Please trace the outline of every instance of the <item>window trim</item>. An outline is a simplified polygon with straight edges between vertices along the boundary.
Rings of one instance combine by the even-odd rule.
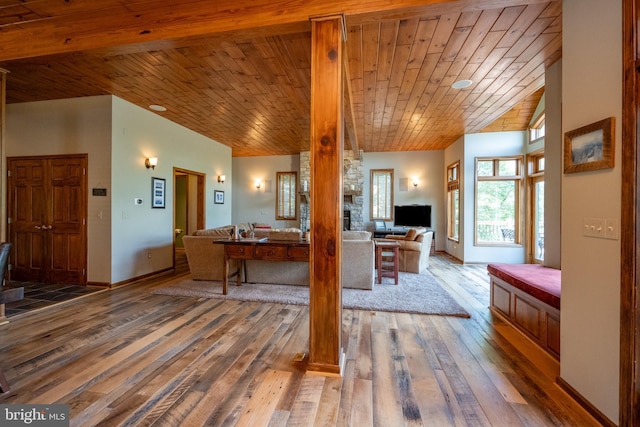
[[[538,116],[535,120],[534,119],[529,127],[529,143],[532,144],[544,139],[546,134],[546,118],[544,110]],[[545,131],[542,135],[538,135],[534,138],[533,134],[539,132],[544,126]]]
[[[513,156],[483,157],[476,157],[474,165],[474,188],[474,246],[483,247],[522,247],[524,224],[526,217],[523,213],[525,209],[525,193],[524,156],[519,155]],[[482,181],[516,181],[515,189],[516,193],[515,198],[514,239],[514,243],[494,242],[478,242],[478,183]],[[499,175],[499,161],[517,160],[516,175]],[[481,161],[493,161],[493,175],[489,176],[478,176],[478,163]]]
[[[394,169],[370,169],[370,221],[378,220],[389,221],[394,221]],[[390,194],[388,200],[386,201],[389,205],[389,215],[381,217],[379,216],[374,216],[374,180],[374,176],[378,173],[382,173],[389,174],[390,190]]]
[[[538,181],[545,181],[544,172],[544,168],[539,168],[539,160],[545,158],[544,150],[539,150],[534,152],[527,154],[527,202],[526,212],[528,225],[526,232],[527,246],[527,256],[528,262],[533,263],[542,264],[545,260],[536,258],[536,254],[537,244],[534,240],[535,232],[535,223],[534,219],[535,213],[535,186]]]
[[[447,167],[447,212],[446,225],[447,229],[446,231],[447,239],[454,242],[460,242],[460,161],[458,160]],[[457,238],[451,234],[454,227],[454,219],[452,215],[452,208],[453,202],[451,199],[452,193],[457,190],[458,192],[458,205],[457,209],[458,213],[458,223]],[[455,179],[453,176],[452,171],[455,171]]]
[[[298,209],[297,186],[297,171],[289,171],[287,172],[276,172],[276,220],[283,220],[294,221],[298,219]],[[280,201],[283,196],[285,183],[280,184],[283,177],[290,177],[288,183],[294,187],[289,189],[289,202],[293,204],[293,216],[286,216],[280,209],[281,204]]]

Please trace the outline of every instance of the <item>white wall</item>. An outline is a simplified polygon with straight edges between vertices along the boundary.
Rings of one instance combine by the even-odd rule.
[[[211,227],[230,223],[232,196],[228,191],[224,205],[213,205],[213,189],[224,189],[215,179],[221,172],[231,177],[231,152],[229,148],[163,118],[158,115],[115,97],[99,96],[70,99],[16,104],[8,104],[6,133],[7,141],[7,156],[50,155],[88,153],[88,210],[87,225],[88,249],[87,278],[90,283],[115,283],[171,267],[173,263],[173,167],[206,173],[206,225]],[[150,209],[151,176],[166,179],[166,209]],[[159,163],[155,170],[145,169],[144,160],[150,156],[159,156]],[[91,188],[107,188],[107,197],[92,196]],[[144,199],[143,206],[134,206],[136,196]]]
[[[283,155],[279,156],[241,157],[233,158],[233,182],[232,191],[234,195],[232,223],[261,223],[268,224],[275,228],[286,228],[291,227],[300,228],[300,221],[290,221],[276,220],[276,187],[276,172],[298,172],[299,180],[299,155]],[[258,179],[263,182],[260,189],[256,188],[255,183]]]
[[[606,0],[563,0],[562,131],[566,132],[612,116],[616,117],[615,136],[615,167],[611,169],[563,175],[562,188],[562,250],[561,377],[615,423],[619,418],[620,274],[620,241],[583,237],[583,218],[589,217],[621,219],[621,165],[622,73],[622,2]]]
[[[225,191],[225,204],[214,204],[213,189],[224,190],[233,185],[230,179],[232,166],[230,148],[167,120],[157,114],[115,97],[113,101],[113,141],[112,162],[114,166],[112,181],[112,282],[118,282],[172,267],[174,230],[173,221],[173,167],[206,174],[206,227],[213,227],[230,223],[233,197],[230,191]],[[151,207],[151,177],[166,179],[166,209],[155,209]],[[144,160],[152,155],[159,158],[155,171],[144,167]],[[217,183],[217,174],[225,174],[228,180],[223,184]],[[134,205],[134,198],[143,198],[143,205]]]
[[[526,132],[493,132],[464,135],[464,160],[461,164],[461,174],[464,178],[464,191],[462,195],[464,207],[463,225],[465,238],[463,243],[464,249],[463,262],[474,263],[500,262],[509,263],[523,263],[525,259],[525,251],[524,246],[475,246],[474,242],[475,194],[475,157],[483,157],[524,155],[528,141]]]
[[[562,149],[563,136],[562,131],[562,60],[559,60],[547,69],[545,75],[545,107],[546,121],[545,154],[545,216],[544,220],[545,240],[544,265],[555,268],[561,268],[561,219],[563,160]]]
[[[464,137],[461,137],[451,145],[445,149],[444,156],[443,185],[444,196],[443,203],[445,208],[445,212],[443,216],[443,221],[446,221],[446,217],[448,208],[447,203],[447,167],[459,161],[459,192],[461,199],[459,209],[460,209],[459,216],[460,220],[459,229],[459,237],[458,242],[445,238],[444,250],[449,254],[461,261],[464,259],[464,249],[465,235],[464,231],[465,215],[465,205],[464,200],[465,186],[464,167],[465,163],[464,158]],[[446,237],[446,223],[443,232],[443,237]]]
[[[386,168],[394,168],[395,204],[432,204],[432,220],[436,230],[437,248],[444,246],[444,225],[443,182],[444,178],[443,159],[443,151],[417,151],[415,152],[373,153],[364,153],[364,184],[363,188],[365,224],[368,230],[373,230],[373,224],[369,219],[369,196],[370,186],[369,177],[371,169]],[[255,179],[270,180],[274,186],[276,171],[299,171],[299,155],[291,156],[241,157],[233,158],[234,186],[233,222],[263,222],[279,228],[288,227],[299,227],[299,221],[275,221],[275,187],[271,191],[257,190],[254,185]],[[417,189],[410,184],[407,191],[399,191],[399,179],[409,177],[409,183],[413,177],[418,178],[419,184]]]
[[[111,206],[111,96],[97,96],[71,99],[13,104],[7,105],[6,124],[6,153],[7,157],[20,156],[75,154],[88,154],[88,207],[87,230],[88,243],[87,278],[89,282],[110,283],[111,235],[110,214]],[[106,188],[108,197],[92,196],[91,188]]]
[[[427,204],[432,206],[432,227],[435,231],[436,241],[436,249],[441,250],[445,244],[445,226],[443,181],[444,183],[444,150],[435,151],[385,152],[364,152],[364,184],[363,188],[364,200],[364,219],[367,230],[373,231],[373,224],[370,220],[370,169],[394,168],[394,205],[419,204]],[[400,191],[399,180],[408,177],[408,190]],[[417,177],[419,181],[418,187],[413,187],[411,181],[413,177]]]

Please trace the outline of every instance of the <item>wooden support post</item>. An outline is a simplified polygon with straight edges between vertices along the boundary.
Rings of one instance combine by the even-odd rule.
[[[343,87],[343,63],[342,59],[343,37],[343,16],[334,16],[312,19],[311,74],[311,138],[310,142],[311,166],[310,216],[311,234],[310,281],[310,336],[308,372],[326,375],[341,375],[344,356],[341,344],[342,308],[341,262],[342,256],[342,199],[343,127],[342,105]]]
[[[0,175],[0,200],[4,201],[7,200],[6,189],[7,186],[6,181],[7,172],[6,163],[6,140],[5,136],[6,122],[6,79],[8,71],[0,68],[0,169],[2,172]],[[2,209],[0,209],[0,241],[8,241],[7,230],[7,217],[6,206]]]

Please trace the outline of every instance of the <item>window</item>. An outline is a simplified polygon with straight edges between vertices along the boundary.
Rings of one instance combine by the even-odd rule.
[[[529,128],[530,134],[530,143],[544,137],[545,135],[545,114],[543,113],[537,118]]]
[[[460,211],[460,199],[459,176],[459,161],[447,167],[447,234],[448,238],[455,241],[459,241]]]
[[[371,220],[382,220],[389,221],[393,220],[393,204],[394,198],[393,177],[394,169],[372,169],[370,177],[371,179],[371,198],[370,202],[371,212]]]
[[[519,244],[521,240],[521,216],[523,177],[523,162],[521,157],[502,157],[498,158],[476,158],[476,207],[475,230],[475,244],[480,245],[486,244],[493,245],[500,245]]]
[[[276,172],[276,179],[277,184],[276,195],[276,220],[297,220],[297,172]]]
[[[545,161],[543,152],[538,152],[528,155],[528,184],[529,192],[528,223],[531,227],[527,231],[529,237],[528,242],[528,257],[531,263],[541,263],[544,258],[544,171]]]

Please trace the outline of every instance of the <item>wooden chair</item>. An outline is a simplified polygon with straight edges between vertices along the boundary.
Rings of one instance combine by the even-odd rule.
[[[0,319],[3,319],[6,324],[5,309],[5,304],[20,300],[24,297],[24,287],[12,288],[5,288],[5,279],[11,247],[11,243],[6,242],[0,244],[0,293]],[[0,392],[8,392],[10,389],[8,382],[1,368],[0,369]]]

